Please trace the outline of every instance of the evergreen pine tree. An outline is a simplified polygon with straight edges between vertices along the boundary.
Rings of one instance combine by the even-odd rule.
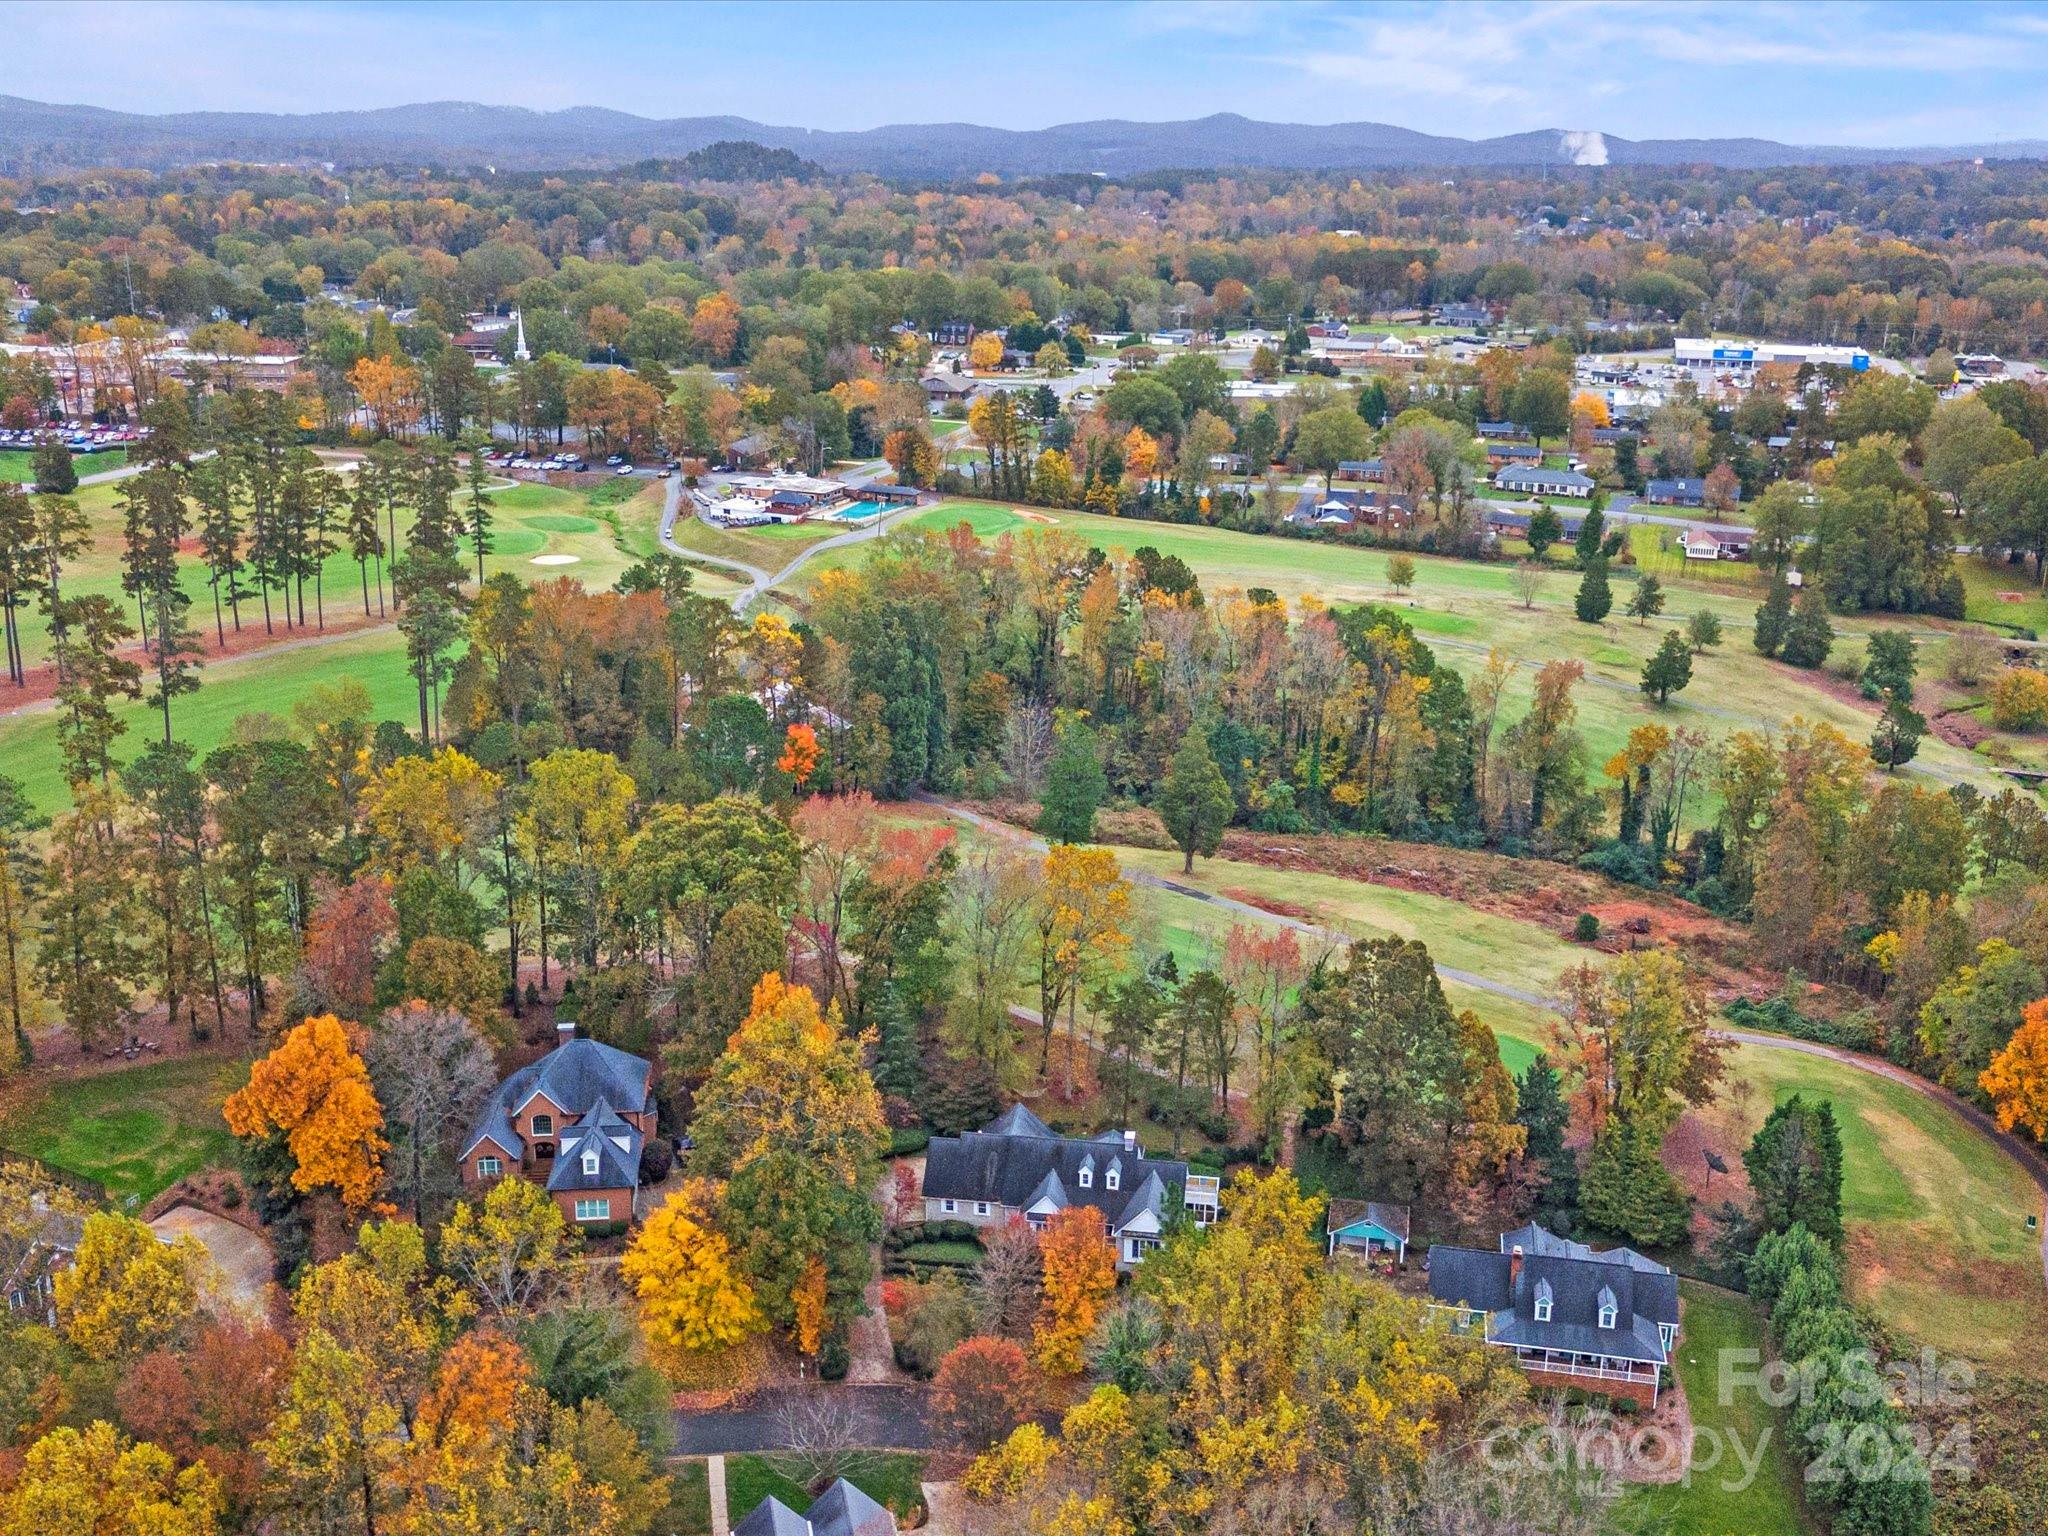
[[[1612,1122],[1594,1140],[1581,1183],[1582,1208],[1589,1223],[1639,1246],[1656,1247],[1682,1241],[1690,1224],[1689,1201],[1661,1161],[1658,1140],[1640,1129]]]
[[[1917,754],[1918,744],[1925,732],[1927,723],[1924,715],[1915,710],[1897,692],[1887,692],[1884,710],[1869,742],[1873,760],[1889,771],[1910,761]]]
[[[68,495],[78,487],[78,477],[72,456],[66,444],[53,437],[42,439],[35,450],[31,461],[36,491],[46,494]]]
[[[1611,610],[1613,602],[1608,576],[1608,565],[1605,558],[1596,554],[1585,566],[1585,572],[1575,599],[1575,614],[1582,623],[1597,623],[1603,621]]]
[[[1604,514],[1600,505],[1601,498],[1596,494],[1593,504],[1586,513],[1574,542],[1574,547],[1577,558],[1582,567],[1589,567],[1592,561],[1598,557],[1601,548],[1604,526]]]
[[[1660,706],[1667,702],[1670,694],[1684,689],[1690,683],[1692,667],[1692,653],[1684,637],[1675,629],[1666,632],[1657,651],[1646,663],[1642,672],[1640,685],[1643,692],[1653,697]]]
[[[1191,872],[1194,855],[1214,856],[1235,809],[1235,797],[1211,753],[1207,737],[1200,725],[1191,723],[1168,766],[1154,806],[1184,857],[1183,873]]]
[[[1564,1094],[1562,1079],[1545,1054],[1539,1053],[1517,1081],[1516,1119],[1527,1131],[1526,1153],[1531,1162],[1539,1165],[1548,1182],[1537,1204],[1538,1215],[1550,1225],[1569,1228],[1579,1206],[1579,1181],[1576,1157],[1566,1143],[1571,1111]]]
[[[1787,664],[1812,669],[1824,666],[1832,647],[1835,635],[1828,617],[1824,598],[1817,587],[1809,587],[1802,591],[1786,627],[1780,655]]]
[[[1054,755],[1048,765],[1037,831],[1054,843],[1085,843],[1093,841],[1095,815],[1108,790],[1096,733],[1078,720],[1069,721],[1060,731]]]
[[[1629,615],[1638,619],[1639,624],[1646,624],[1647,618],[1661,613],[1665,605],[1665,595],[1658,578],[1646,572],[1639,577],[1626,609]]]
[[[1817,1236],[1839,1247],[1844,1235],[1842,1211],[1842,1150],[1838,1123],[1831,1102],[1808,1100],[1797,1094],[1771,1111],[1742,1157],[1757,1207],[1762,1232],[1781,1232],[1800,1222]]]
[[[1792,605],[1790,586],[1781,572],[1774,572],[1764,602],[1756,612],[1754,628],[1754,645],[1758,652],[1766,656],[1774,657],[1780,654],[1789,624]]]

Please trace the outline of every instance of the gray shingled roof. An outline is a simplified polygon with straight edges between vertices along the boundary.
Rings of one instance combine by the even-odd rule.
[[[771,1495],[733,1527],[734,1536],[896,1536],[897,1528],[891,1512],[842,1477],[826,1489],[811,1505],[807,1516],[797,1514]]]
[[[1493,1251],[1437,1246],[1429,1254],[1430,1291],[1436,1301],[1473,1307],[1488,1313],[1488,1338],[1496,1343],[1600,1354],[1663,1364],[1667,1358],[1658,1327],[1679,1322],[1677,1276],[1627,1248],[1598,1253],[1533,1224],[1501,1237],[1502,1249]],[[1598,1327],[1600,1308],[1609,1299],[1617,1310],[1617,1326],[1608,1330]],[[1534,1309],[1541,1294],[1551,1301],[1550,1321],[1537,1322]],[[1514,1275],[1514,1247],[1522,1248],[1520,1275]]]
[[[1151,1159],[1125,1146],[1121,1133],[1110,1131],[1089,1139],[1060,1138],[1020,1104],[1006,1111],[982,1131],[932,1139],[926,1152],[923,1192],[929,1198],[989,1201],[1022,1211],[1049,1197],[1057,1207],[1078,1204],[1096,1208],[1114,1228],[1120,1228],[1146,1209],[1162,1210],[1167,1184],[1187,1185],[1187,1165],[1180,1161]],[[1111,1167],[1118,1169],[1118,1189],[1109,1190],[1106,1177]],[[1092,1181],[1084,1189],[1080,1175],[1085,1166]]]
[[[637,1185],[643,1143],[639,1132],[624,1120],[601,1098],[578,1124],[564,1131],[547,1183],[549,1191],[565,1191],[632,1188]],[[582,1171],[586,1151],[598,1153],[598,1166],[594,1175]]]
[[[580,1119],[601,1102],[629,1112],[644,1113],[652,1107],[649,1086],[650,1065],[646,1060],[593,1040],[575,1037],[507,1078],[492,1096],[463,1147],[464,1156],[487,1136],[515,1158],[523,1154],[525,1141],[512,1130],[511,1115],[538,1091],[568,1116]]]

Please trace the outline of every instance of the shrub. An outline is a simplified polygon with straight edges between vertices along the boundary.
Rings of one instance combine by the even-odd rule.
[[[2002,663],[2002,652],[1999,643],[1989,632],[1979,629],[1968,629],[1958,632],[1947,644],[1942,655],[1942,671],[1947,680],[1960,686],[1977,687],[1994,676]]]
[[[1729,1003],[1725,1010],[1730,1020],[1741,1027],[1785,1034],[1838,1048],[1874,1052],[1881,1048],[1881,1032],[1875,1020],[1866,1013],[1856,1013],[1839,1020],[1818,1018],[1802,1013],[1780,994],[1756,1003],[1739,998]]]
[[[1601,925],[1597,916],[1590,912],[1582,912],[1574,923],[1574,940],[1583,943],[1593,943],[1600,937]]]
[[[1993,723],[2003,731],[2032,731],[2048,724],[2048,674],[2032,667],[2016,667],[2008,670],[1993,682],[1990,692]]]
[[[824,1341],[818,1359],[819,1377],[825,1382],[835,1382],[844,1380],[850,1369],[850,1353],[844,1334],[834,1334]]]
[[[892,1157],[911,1155],[924,1151],[930,1142],[932,1133],[927,1126],[900,1126],[891,1129],[888,1155]]]
[[[667,1140],[657,1137],[648,1140],[643,1148],[639,1174],[640,1183],[644,1186],[658,1185],[668,1178],[674,1167],[674,1154],[672,1144]]]

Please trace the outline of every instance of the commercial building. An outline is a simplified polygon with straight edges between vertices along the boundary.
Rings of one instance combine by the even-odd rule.
[[[1707,338],[1678,338],[1674,344],[1674,357],[1679,366],[1729,372],[1747,372],[1772,364],[1834,366],[1857,372],[1867,371],[1871,364],[1869,353],[1858,347],[1807,344],[1741,342]]]

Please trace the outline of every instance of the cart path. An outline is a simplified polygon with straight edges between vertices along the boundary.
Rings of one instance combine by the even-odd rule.
[[[1991,1116],[1950,1090],[1879,1057],[1801,1039],[1730,1027],[1714,1030],[1717,1037],[1737,1044],[1820,1057],[1907,1088],[1943,1106],[2010,1155],[2048,1201],[2048,1155],[2022,1137],[2000,1128]],[[1288,928],[1340,948],[1350,945],[1355,936],[1298,918],[1277,914],[1245,902],[1201,890],[1148,872],[1128,869],[1123,873],[1133,884],[1189,897],[1215,907]],[[1562,1011],[1559,999],[1462,969],[1437,965],[1438,975],[1483,992],[1558,1013]],[[924,792],[913,792],[914,799],[993,834],[1010,838],[1042,852],[1047,847],[1046,840],[976,811]],[[2044,1288],[2048,1288],[2048,1220],[2042,1220],[2039,1250]]]

